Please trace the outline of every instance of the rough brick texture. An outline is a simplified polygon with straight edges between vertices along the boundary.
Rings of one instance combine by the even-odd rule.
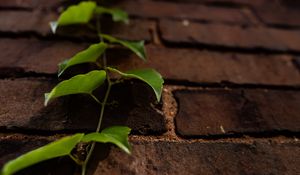
[[[127,10],[131,15],[142,17],[151,18],[160,18],[183,19],[187,20],[210,21],[237,24],[248,24],[252,22],[244,15],[242,10],[236,9],[230,9],[218,7],[211,7],[199,5],[187,4],[183,3],[180,5],[172,3],[167,2],[153,1],[131,1],[127,2],[123,2],[120,6]]]
[[[300,2],[293,0],[130,0],[125,1],[115,0],[105,2],[100,0],[96,3],[125,9],[131,18],[129,25],[112,22],[110,15],[101,16],[101,32],[129,40],[146,40],[146,49],[148,61],[144,62],[130,51],[115,45],[110,47],[106,52],[107,64],[123,71],[139,68],[153,68],[162,74],[165,80],[161,102],[157,102],[154,94],[150,87],[137,80],[128,80],[113,86],[105,109],[102,128],[113,125],[126,125],[133,129],[129,138],[132,148],[132,155],[128,155],[109,144],[97,144],[88,168],[88,175],[118,174],[170,174],[174,175],[207,174],[256,174],[289,175],[300,174],[299,116],[300,112],[300,22],[299,17]],[[86,95],[72,95],[56,99],[44,108],[44,93],[49,91],[59,82],[76,74],[85,73],[97,67],[93,64],[78,65],[66,70],[62,77],[57,78],[58,63],[71,57],[91,44],[100,42],[95,29],[84,25],[60,27],[55,35],[50,32],[49,22],[55,20],[63,9],[80,1],[58,0],[1,0],[0,7],[0,168],[8,161],[22,154],[66,135],[81,132],[93,132],[97,125],[100,107],[92,98]],[[26,169],[17,174],[41,174],[74,175],[81,174],[80,167],[75,165],[69,157],[63,157],[44,162]],[[105,84],[92,93],[102,101],[107,84]],[[97,23],[94,18],[90,24]],[[117,78],[113,73],[111,79]]]
[[[149,61],[146,64],[129,51],[120,49],[113,49],[108,51],[109,63],[120,68],[122,70],[127,70],[132,68],[151,67],[157,69],[166,79],[187,81],[199,83],[212,83],[225,81],[234,83],[247,84],[300,85],[300,73],[292,62],[293,57],[289,55],[246,54],[238,54],[231,52],[227,53],[207,51],[203,51],[195,49],[174,49],[151,45],[146,46]],[[88,47],[88,43],[76,43],[64,41],[42,41],[34,39],[2,39],[0,42],[0,76],[5,76],[9,73],[18,72],[32,72],[46,74],[56,74],[58,69],[57,64],[62,61],[72,56],[79,51],[83,50]]]
[[[270,174],[279,174],[283,173],[290,174],[299,173],[298,165],[300,161],[296,154],[300,154],[299,143],[285,143],[281,144],[256,142],[251,144],[245,143],[232,143],[228,142],[220,143],[185,143],[163,142],[134,142],[134,147],[133,157],[129,156],[121,156],[125,155],[119,151],[113,150],[105,161],[101,162],[95,172],[95,174],[166,174],[181,174],[185,175],[196,174],[207,174],[211,175],[216,174]],[[118,157],[124,157],[121,159]]]
[[[187,142],[153,141],[140,141],[136,139],[131,139],[133,146],[133,152],[131,156],[127,155],[116,148],[108,149],[107,148],[103,152],[104,145],[96,147],[96,152],[99,151],[98,158],[91,159],[94,161],[89,168],[89,174],[167,174],[182,174],[186,175],[193,174],[261,174],[262,171],[265,174],[295,174],[299,173],[298,168],[300,161],[299,157],[297,156],[300,152],[299,146],[299,142],[294,143],[290,141],[264,141],[260,140],[256,141],[242,142],[239,141],[235,142],[226,141],[220,142],[195,142],[191,143]],[[1,147],[14,147],[9,151],[0,152],[1,157],[0,162],[4,161],[10,157],[15,157],[22,152],[30,150],[37,146],[42,145],[52,140],[45,137],[36,138],[19,135],[11,136],[0,136],[0,143]],[[69,159],[64,159],[58,160],[56,159],[52,161],[48,161],[44,164],[40,164],[31,169],[31,172],[41,173],[45,169],[56,174],[62,174],[74,171],[75,167],[70,164]]]
[[[214,89],[207,89],[209,90],[189,91],[179,91],[175,93],[179,104],[179,111],[176,120],[177,132],[183,136],[198,136],[215,135],[241,133],[253,133],[277,131],[284,131],[299,132],[300,128],[300,120],[298,116],[299,112],[300,93],[297,91],[286,91],[264,90]]]
[[[0,27],[0,32],[9,33],[24,34],[31,33],[36,34],[42,36],[52,36],[52,34],[49,26],[49,22],[57,19],[58,15],[51,11],[36,10],[32,11],[14,11],[6,10],[4,11],[0,11],[0,21],[2,24]],[[135,40],[142,40],[140,39],[150,40],[150,31],[154,26],[154,22],[146,20],[142,21],[132,19],[129,25],[124,24],[120,23],[113,23],[107,20],[103,20],[103,32],[114,35],[114,36],[126,39]],[[97,40],[98,38],[96,31],[87,28],[78,26],[77,29],[73,27],[63,27],[58,29],[56,36],[71,38],[75,38],[85,40]]]
[[[0,100],[2,104],[0,115],[0,127],[11,129],[17,128],[24,129],[50,131],[60,130],[87,131],[91,131],[96,128],[99,114],[100,106],[90,98],[88,96],[80,95],[71,96],[55,102],[46,107],[43,106],[44,99],[43,94],[49,91],[54,85],[55,81],[47,79],[38,80],[26,79],[19,79],[15,80],[1,80],[0,87],[0,92],[2,95]],[[166,131],[163,117],[159,111],[155,106],[155,98],[152,92],[147,86],[137,83],[134,86],[129,83],[122,87],[115,86],[109,100],[110,105],[108,105],[107,116],[105,116],[104,125],[127,125],[133,128],[133,132],[145,134],[156,133],[160,133]],[[133,101],[127,101],[130,97]],[[142,91],[145,93],[137,93]],[[101,88],[99,92],[101,94]]]
[[[234,26],[230,26],[222,24],[212,24],[190,23],[186,26],[182,21],[164,20],[160,20],[160,28],[162,35],[163,40],[169,43],[179,43],[196,44],[209,45],[221,47],[228,47],[250,49],[263,49],[283,51],[300,51],[300,39],[299,30],[293,30],[273,29],[261,28]]]

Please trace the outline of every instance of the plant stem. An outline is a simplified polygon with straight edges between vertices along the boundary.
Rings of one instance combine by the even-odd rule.
[[[101,105],[101,109],[100,113],[97,127],[95,132],[99,132],[101,128],[102,121],[104,114],[106,104],[111,90],[111,86],[113,85],[108,74],[106,74],[107,81],[108,83],[108,88],[107,88],[102,104],[93,94],[92,97]],[[86,168],[89,161],[94,150],[95,146],[96,143],[94,142],[91,143],[91,147],[89,150],[86,158],[83,164],[82,165],[82,175],[85,175],[86,173]],[[103,42],[103,39],[100,34],[101,34],[100,16],[98,15],[97,14],[96,23],[97,33],[101,42]],[[103,56],[103,67],[107,73],[107,64],[106,55],[104,51]]]
[[[99,132],[101,127],[103,116],[104,116],[105,106],[107,102],[107,100],[109,96],[112,84],[108,75],[107,73],[108,88],[107,88],[103,102],[101,104],[101,109],[98,123],[97,127],[96,132]],[[92,154],[95,147],[95,142],[93,142],[90,149],[89,150],[86,158],[82,166],[82,175],[85,175],[86,169],[86,167]]]
[[[97,35],[98,35],[101,42],[104,42],[104,40],[102,36],[101,35],[101,28],[100,19],[100,15],[97,15],[96,20]],[[104,51],[103,56],[103,67],[106,68],[107,66],[106,54]]]

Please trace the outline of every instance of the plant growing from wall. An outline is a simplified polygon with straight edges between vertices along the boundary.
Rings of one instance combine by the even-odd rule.
[[[72,94],[87,94],[98,103],[101,110],[99,116],[98,124],[95,132],[87,134],[82,133],[78,133],[71,136],[65,137],[29,152],[15,159],[10,161],[4,165],[1,171],[1,175],[8,175],[13,174],[22,169],[45,160],[63,156],[69,156],[76,163],[82,167],[82,175],[86,175],[86,168],[95,146],[95,142],[106,143],[112,143],[130,155],[131,148],[128,142],[128,135],[130,132],[130,128],[123,126],[114,126],[100,130],[105,109],[111,88],[114,84],[122,82],[123,79],[138,79],[149,85],[154,91],[157,101],[160,101],[163,83],[161,75],[153,69],[142,69],[123,72],[117,69],[108,66],[105,53],[108,47],[113,44],[117,44],[129,49],[137,55],[137,56],[146,62],[146,56],[143,41],[136,42],[121,40],[105,34],[101,33],[100,22],[100,16],[104,14],[108,14],[112,16],[113,21],[128,23],[128,14],[122,10],[102,7],[91,1],[87,1],[69,7],[61,14],[57,21],[49,23],[54,34],[58,27],[77,24],[91,25],[93,18],[96,21],[95,28],[99,37],[99,43],[93,44],[86,49],[78,53],[71,58],[59,64],[59,69],[58,76],[63,75],[66,70],[73,66],[84,63],[92,63],[97,65],[97,69],[84,74],[77,75],[56,85],[50,92],[45,94],[45,106],[53,100],[60,97]],[[87,155],[83,161],[72,150],[80,143],[87,143]],[[102,101],[99,100],[94,93],[94,90],[105,84],[107,85],[106,91]],[[112,79],[110,75],[112,73],[120,75],[118,79]]]

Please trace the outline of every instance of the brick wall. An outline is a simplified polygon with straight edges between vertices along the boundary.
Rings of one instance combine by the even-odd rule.
[[[104,19],[102,23],[105,31],[115,36],[131,40],[143,39],[147,41],[146,47],[150,62],[144,63],[125,50],[117,48],[108,51],[109,63],[123,70],[141,67],[152,67],[161,72],[166,82],[161,103],[156,104],[154,95],[146,85],[138,82],[127,82],[123,85],[113,87],[110,100],[118,100],[119,105],[107,107],[104,126],[120,124],[127,125],[133,129],[130,139],[133,146],[133,154],[129,156],[115,148],[107,145],[98,145],[92,163],[89,168],[89,174],[187,174],[286,174],[291,175],[300,174],[300,144],[299,140],[300,122],[300,22],[299,14],[300,5],[297,1],[287,0],[168,0],[130,0],[126,1],[114,1],[113,5],[126,9],[131,17],[130,25],[114,24]],[[59,81],[56,76],[57,63],[85,48],[98,39],[87,28],[60,30],[57,36],[51,34],[48,22],[56,19],[60,10],[69,2],[56,0],[1,0],[0,5],[0,112],[0,167],[7,161],[21,154],[70,133],[92,131],[96,128],[98,107],[88,96],[73,95],[57,100],[47,107],[43,106],[43,94],[48,91]],[[44,162],[22,172],[29,174],[77,174],[78,170],[67,157]],[[92,67],[84,66],[72,71],[85,72]]]

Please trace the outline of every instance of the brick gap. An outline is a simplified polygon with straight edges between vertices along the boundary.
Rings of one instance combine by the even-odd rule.
[[[15,67],[0,67],[0,81],[1,79],[16,78],[44,78],[53,79],[57,78],[57,75],[55,74],[41,73],[29,71],[30,72],[25,71],[23,68]]]
[[[243,133],[232,132],[228,134],[213,135],[209,135],[191,136],[186,136],[179,134],[181,133],[176,132],[178,136],[179,137],[184,140],[185,139],[195,139],[214,140],[227,139],[234,138],[239,139],[248,138],[252,138],[267,139],[279,137],[292,138],[290,139],[300,138],[300,132],[293,132],[285,130],[271,130],[273,131],[255,132],[241,132]]]
[[[210,7],[215,7],[228,8],[232,8],[236,9],[237,8],[248,7],[250,6],[246,4],[248,3],[239,3],[227,1],[220,1],[214,2],[196,1],[198,2],[194,1],[192,1],[186,0],[188,1],[172,0],[155,0],[153,1],[167,2],[171,2],[181,4],[191,4],[200,5],[198,4],[204,5]]]
[[[293,56],[292,62],[294,65],[299,71],[300,73],[300,57],[299,56],[295,56],[294,58]]]
[[[136,141],[157,142],[164,142],[185,143],[196,143],[194,142],[208,143],[254,143],[258,141],[270,142],[275,143],[289,143],[298,142],[300,138],[299,136],[289,137],[282,135],[275,136],[266,138],[262,137],[256,137],[246,136],[246,135],[242,137],[227,137],[211,139],[203,138],[192,138],[184,139],[177,137],[179,138],[171,138],[163,136],[152,136],[134,135],[130,135],[129,137],[129,141]],[[33,135],[25,133],[1,133],[0,131],[0,140],[4,138],[7,139],[16,139],[20,140],[28,138],[34,138],[47,139],[53,141],[62,137],[64,137],[75,133],[60,133],[48,135],[41,135],[37,134]]]
[[[216,88],[243,89],[266,89],[270,90],[287,91],[285,90],[294,91],[300,91],[300,85],[282,85],[260,84],[238,84],[226,81],[218,82],[194,82],[183,80],[165,79],[165,88],[167,89],[171,87],[172,91],[175,90],[180,89],[199,90],[205,88]],[[40,73],[32,72],[25,72],[21,71],[17,68],[10,68],[7,70],[2,71],[0,67],[0,80],[11,79],[22,79],[26,78],[31,79],[45,79],[58,81],[57,79],[57,75],[55,74]]]
[[[152,26],[150,30],[151,42],[156,45],[162,45],[161,34],[160,36],[159,27],[159,21],[157,20],[153,20],[155,21],[154,26]]]
[[[288,90],[295,91],[299,91],[300,89],[300,85],[290,86],[292,85],[280,85],[260,84],[238,84],[226,81],[218,82],[200,82],[202,83],[196,82],[192,82],[184,80],[175,80],[165,79],[165,85],[176,86],[184,87],[185,88],[190,90],[194,90],[206,88],[218,88],[241,89],[265,89],[283,91]]]
[[[3,7],[0,6],[0,10],[3,11],[24,11],[31,12],[34,10],[32,8],[24,7],[11,6]]]
[[[278,50],[265,48],[259,47],[254,48],[234,47],[221,45],[211,44],[207,44],[196,42],[197,43],[178,42],[171,42],[167,41],[164,39],[162,39],[162,43],[167,47],[172,48],[190,48],[197,49],[201,48],[201,50],[205,50],[219,52],[223,53],[224,52],[246,53],[249,54],[269,54],[276,55],[280,54],[299,55],[300,53],[300,51],[287,49],[288,50]]]
[[[163,112],[166,119],[166,124],[167,132],[163,134],[165,136],[169,138],[176,139],[177,139],[176,131],[175,126],[175,117],[177,113],[178,106],[176,101],[173,95],[172,91],[177,88],[175,86],[171,86],[165,85],[163,89],[162,102],[163,100]]]
[[[288,136],[282,135],[278,134],[280,135],[274,135],[270,137],[256,137],[248,135],[244,135],[239,137],[213,137],[189,138],[177,137],[172,138],[164,136],[149,136],[135,135],[131,135],[129,138],[130,141],[139,141],[158,142],[165,142],[186,143],[193,143],[197,142],[204,143],[254,143],[258,141],[262,141],[276,143],[281,143],[298,142],[300,138],[298,134],[298,136]]]

